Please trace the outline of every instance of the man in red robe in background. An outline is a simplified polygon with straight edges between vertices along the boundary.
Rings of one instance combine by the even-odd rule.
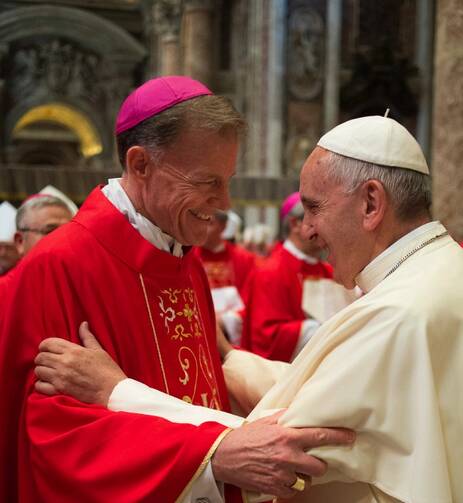
[[[248,294],[241,347],[269,359],[284,361],[291,361],[305,345],[320,325],[319,321],[307,317],[302,307],[303,281],[310,278],[331,278],[332,270],[330,265],[320,260],[319,255],[321,250],[311,242],[302,238],[302,222],[304,213],[298,192],[290,195],[283,203],[280,214],[286,240],[272,254],[254,274],[248,286]]]
[[[325,472],[324,464],[303,452],[310,445],[351,441],[350,435],[340,431],[311,429],[293,430],[279,426],[275,417],[229,431],[227,420],[228,401],[215,340],[215,321],[212,302],[203,268],[188,247],[204,243],[212,213],[229,205],[228,185],[235,168],[239,136],[244,126],[242,118],[225,99],[213,95],[204,85],[186,77],[165,77],[151,80],[134,91],[121,106],[116,125],[118,149],[123,169],[122,177],[94,190],[73,220],[43,239],[21,262],[14,276],[0,328],[0,396],[2,401],[0,421],[0,501],[33,503],[37,502],[190,502],[206,497],[219,502],[222,481],[251,490],[269,491],[284,498],[296,494],[297,473],[313,476]],[[35,382],[33,363],[40,341],[53,334],[78,343],[78,328],[85,319],[97,334],[103,347],[127,374],[158,390],[160,394],[181,403],[183,420],[172,422],[167,417],[115,412],[54,393],[44,381]],[[189,419],[193,404],[199,407],[205,418],[201,423]],[[231,486],[225,487],[226,501],[240,501],[240,494]],[[54,362],[37,370],[45,377]]]
[[[194,248],[194,252],[201,262],[206,272],[211,290],[217,317],[229,340],[233,343],[238,343],[241,336],[242,324],[242,318],[241,313],[244,308],[243,301],[246,283],[255,266],[255,256],[240,246],[223,239],[222,235],[227,224],[228,213],[219,211],[213,216],[206,241],[203,246]]]

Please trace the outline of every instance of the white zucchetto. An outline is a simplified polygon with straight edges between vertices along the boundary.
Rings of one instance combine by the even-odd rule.
[[[318,146],[335,153],[351,158],[376,164],[413,170],[425,174],[429,175],[429,170],[426,160],[419,144],[406,128],[393,119],[380,116],[369,116],[351,120],[337,126],[324,135],[318,142]]]

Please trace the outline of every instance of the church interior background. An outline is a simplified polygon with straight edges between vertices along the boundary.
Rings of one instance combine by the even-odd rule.
[[[276,229],[280,201],[298,187],[298,174],[304,160],[322,134],[340,122],[364,115],[383,115],[388,107],[391,116],[409,128],[419,141],[431,166],[433,181],[433,211],[457,239],[463,240],[463,174],[460,168],[463,157],[463,1],[457,0],[142,0],[0,0],[0,199],[19,204],[24,198],[51,183],[80,204],[94,186],[120,174],[113,138],[113,124],[119,105],[131,89],[150,77],[166,74],[186,74],[205,82],[214,92],[227,95],[249,120],[249,131],[239,159],[238,173],[232,184],[233,205],[248,225],[263,221]]]

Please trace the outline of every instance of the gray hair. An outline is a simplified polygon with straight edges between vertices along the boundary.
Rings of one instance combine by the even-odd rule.
[[[48,195],[38,195],[32,197],[24,202],[18,209],[16,215],[16,228],[19,230],[24,227],[25,220],[29,212],[35,210],[45,207],[53,206],[57,206],[66,209],[71,216],[71,211],[65,202],[61,199],[54,196]]]
[[[431,204],[431,176],[408,169],[379,165],[343,156],[329,151],[325,159],[326,173],[329,178],[342,185],[348,194],[353,193],[362,183],[373,179],[381,182],[394,207],[397,217],[403,221],[409,221],[419,216],[429,215]]]
[[[158,114],[143,121],[134,127],[117,135],[117,146],[120,163],[124,169],[127,151],[133,146],[141,146],[147,148],[155,160],[159,160],[165,150],[174,143],[182,131],[188,128],[198,129],[214,133],[223,134],[230,131],[235,133],[238,138],[244,135],[246,131],[246,120],[234,107],[231,101],[224,97],[216,95],[204,95],[178,104]]]

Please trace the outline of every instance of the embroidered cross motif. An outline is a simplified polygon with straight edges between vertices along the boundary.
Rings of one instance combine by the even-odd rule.
[[[190,323],[194,315],[195,319],[197,314],[196,312],[196,309],[193,310],[188,303],[186,303],[182,311],[177,312],[177,315],[180,316],[184,315],[183,316],[188,319],[188,320]]]

